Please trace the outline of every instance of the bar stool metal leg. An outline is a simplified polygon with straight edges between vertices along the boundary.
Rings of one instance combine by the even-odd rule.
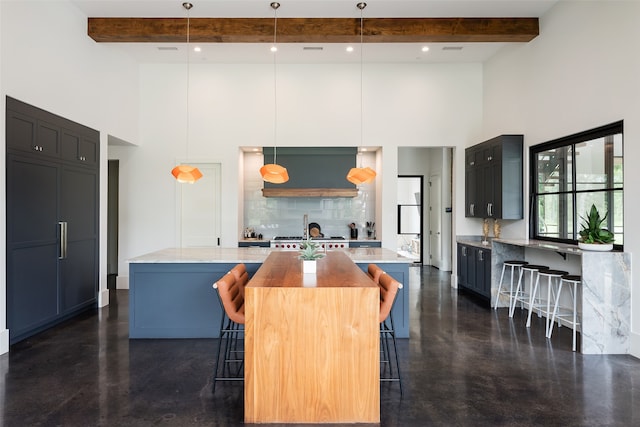
[[[522,266],[529,263],[525,261],[515,260],[504,261],[503,265],[497,294],[496,295],[496,299],[494,305],[494,309],[497,309],[501,296],[504,295],[508,297],[509,305],[509,313],[511,313],[511,306],[513,302],[514,294],[514,279],[516,268],[518,273],[518,279],[519,281],[522,274]],[[509,291],[503,290],[506,286],[504,286],[504,278],[505,272],[508,267],[510,270],[510,278]]]
[[[526,326],[530,328],[532,313],[536,310],[539,316],[545,315],[545,337],[548,333],[549,321],[551,310],[552,290],[554,282],[558,280],[562,275],[566,274],[566,272],[541,268],[537,269],[537,277],[534,285],[529,297],[528,309],[529,309]],[[543,280],[547,277],[547,296],[546,300],[540,299],[540,293],[541,279]]]
[[[580,324],[578,320],[578,309],[577,305],[578,293],[578,286],[581,282],[581,276],[575,275],[568,275],[568,274],[561,277],[558,291],[558,295],[556,295],[555,302],[551,319],[550,327],[548,331],[547,337],[551,339],[554,324],[557,318],[566,317],[572,318],[569,322],[572,328],[572,350],[576,352],[577,344],[577,329]],[[569,288],[572,301],[572,308],[567,312],[560,312],[559,301],[563,283],[567,284]],[[558,325],[560,322],[558,319]]]
[[[510,310],[510,317],[513,317],[517,303],[520,301],[521,307],[529,308],[531,304],[531,296],[535,291],[535,279],[538,271],[549,268],[545,266],[528,264],[521,267],[521,272],[516,290],[514,294],[514,300]],[[529,291],[527,291],[526,284],[526,272],[529,272]]]

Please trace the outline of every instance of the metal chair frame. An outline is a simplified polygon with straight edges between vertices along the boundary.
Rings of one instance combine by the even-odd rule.
[[[222,281],[228,282],[229,287],[237,286],[240,300],[240,306],[244,305],[244,286],[248,280],[248,276],[242,281],[237,280],[237,266],[235,271],[230,271],[217,282],[213,284],[219,302],[222,309],[222,317],[221,319],[217,353],[215,363],[212,382],[212,394],[215,393],[216,385],[217,381],[244,381],[244,324],[232,320],[228,313],[222,298],[217,284]],[[224,346],[224,353],[222,350]]]
[[[392,313],[393,307],[397,298],[398,292],[402,287],[402,284],[383,272],[379,277],[379,286],[381,290],[381,318],[383,314],[383,310],[382,301],[384,290],[391,283],[396,282],[397,289],[393,296],[393,300],[390,305],[388,314],[380,323],[380,339],[381,355],[380,359],[381,365],[380,382],[398,382],[400,390],[401,396],[403,396],[403,392],[395,332],[395,330]],[[391,338],[391,342],[393,349],[393,356],[391,353],[391,348],[389,344],[389,338]],[[393,365],[390,361],[395,360],[395,375]]]

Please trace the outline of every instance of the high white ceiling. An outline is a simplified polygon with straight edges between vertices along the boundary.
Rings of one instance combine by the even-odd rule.
[[[540,17],[560,0],[370,0],[363,12],[365,23],[367,17]],[[363,46],[362,58],[363,62],[399,62],[422,63],[458,62],[482,62],[494,55],[505,43],[429,43],[429,52],[422,52],[422,43],[367,44]],[[71,0],[88,17],[185,17],[186,13],[181,0]],[[346,53],[347,44],[279,44],[277,59],[278,63],[347,63],[361,61],[358,45],[352,53]],[[209,44],[199,44],[203,51],[191,54],[190,62],[233,63],[268,63],[273,61],[273,55],[266,44]],[[190,17],[240,17],[261,18],[274,16],[269,0],[191,0],[194,6],[190,12]],[[281,5],[277,12],[279,18],[302,17],[360,17],[360,11],[356,6],[358,0],[280,0]],[[108,44],[133,56],[140,62],[185,62],[185,44],[131,43]]]

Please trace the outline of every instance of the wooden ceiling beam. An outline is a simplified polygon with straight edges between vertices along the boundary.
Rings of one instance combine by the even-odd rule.
[[[486,42],[529,42],[539,34],[538,18],[365,18],[363,26],[363,41],[369,43]],[[88,35],[97,42],[178,43],[186,41],[187,18],[95,18],[88,18]],[[190,18],[190,41],[202,43],[271,43],[274,37],[274,20],[270,18]],[[355,43],[360,41],[360,18],[278,18],[277,24],[278,28],[277,41],[281,43]]]

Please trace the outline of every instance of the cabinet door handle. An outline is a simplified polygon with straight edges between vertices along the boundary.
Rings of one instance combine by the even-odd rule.
[[[492,207],[493,207],[492,203],[488,203],[487,206],[487,215],[490,217],[494,216],[493,215],[493,211]]]
[[[481,261],[483,261],[483,253],[485,253],[481,250],[479,250],[478,253],[479,257],[478,258],[479,263]]]
[[[470,203],[470,214],[471,216],[475,216],[474,210],[474,206],[476,206],[472,203],[471,205]]]
[[[67,257],[67,222],[61,221],[59,222],[58,222],[60,234],[60,252],[59,259],[66,259]]]

